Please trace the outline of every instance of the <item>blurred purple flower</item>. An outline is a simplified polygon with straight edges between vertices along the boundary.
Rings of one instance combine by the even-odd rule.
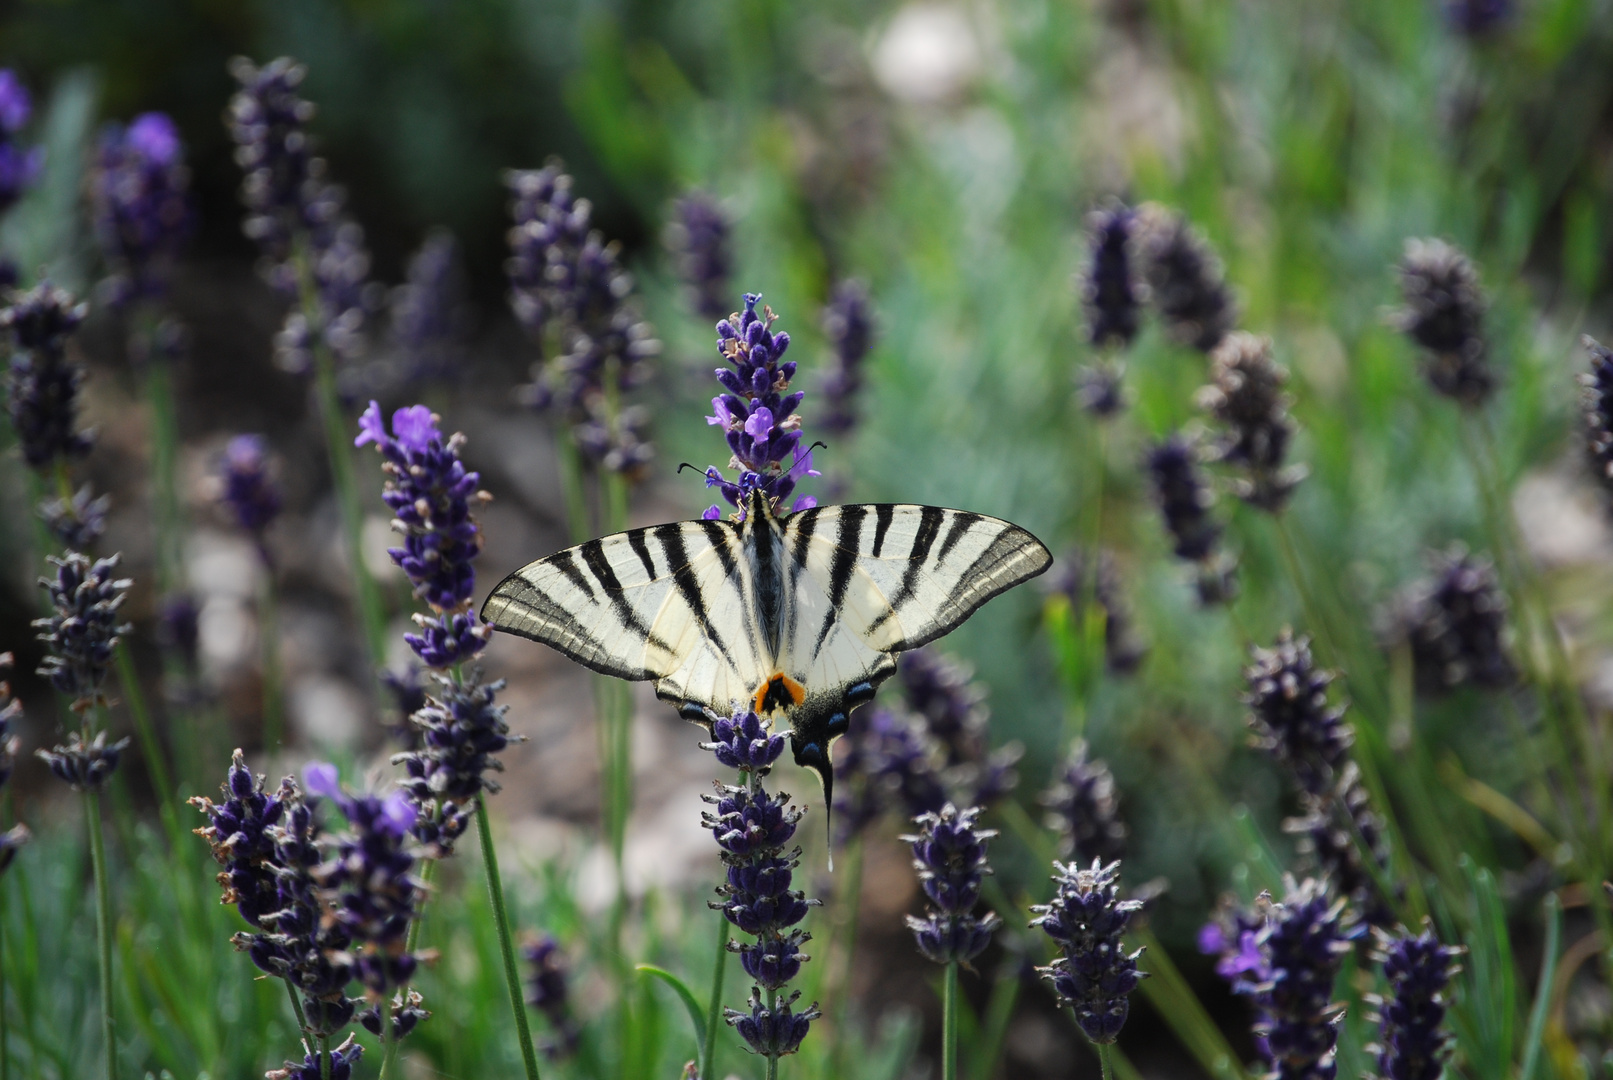
[[[718,201],[706,192],[694,190],[675,201],[673,217],[666,230],[665,240],[674,257],[678,274],[684,285],[689,305],[698,315],[710,319],[719,319],[729,314],[729,278],[732,271],[731,224]]]
[[[862,367],[871,348],[875,330],[868,289],[865,283],[855,279],[847,279],[834,286],[822,316],[823,331],[832,349],[832,365],[820,388],[825,401],[824,412],[817,422],[825,431],[835,434],[847,434],[855,428],[858,418],[858,397],[863,384]]]
[[[106,297],[116,305],[153,297],[165,291],[175,257],[190,228],[189,173],[182,160],[182,145],[174,122],[163,113],[143,113],[127,127],[109,125],[102,134],[90,187],[96,235],[113,275],[105,286]]]
[[[70,294],[45,282],[26,292],[12,297],[9,305],[0,311],[0,331],[13,347],[7,383],[8,414],[26,463],[36,470],[44,470],[57,461],[70,461],[87,455],[92,445],[89,433],[76,431],[78,395],[84,373],[66,358],[66,342],[86,316],[87,306],[76,302]]]

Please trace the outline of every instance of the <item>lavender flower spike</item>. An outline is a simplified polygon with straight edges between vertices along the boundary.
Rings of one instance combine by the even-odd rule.
[[[27,124],[32,112],[32,103],[29,93],[11,69],[0,69],[0,214],[9,209],[36,180],[43,165],[44,153],[41,147],[24,149],[17,144],[16,135]]]
[[[545,1054],[552,1060],[563,1060],[576,1052],[581,1040],[581,1031],[571,1012],[566,963],[559,943],[552,936],[544,935],[529,942],[522,949],[523,956],[533,968],[526,1002],[545,1016],[554,1032],[554,1038],[544,1046]]]
[[[461,373],[465,358],[465,339],[468,328],[468,313],[463,301],[464,282],[459,260],[459,245],[450,231],[438,230],[431,233],[408,262],[407,283],[392,290],[390,305],[392,338],[401,360],[400,376],[406,384],[447,381]]]
[[[742,786],[717,785],[717,795],[703,797],[713,808],[701,818],[718,843],[727,872],[725,884],[717,890],[723,901],[713,904],[735,928],[757,940],[753,943],[730,942],[729,949],[740,954],[743,969],[755,984],[747,1012],[726,1010],[727,1022],[735,1027],[753,1052],[773,1059],[796,1051],[818,1013],[816,1005],[798,1014],[791,1009],[799,993],[779,1002],[775,994],[797,976],[807,956],[800,951],[811,936],[797,927],[817,901],[806,898],[802,891],[790,889],[801,849],[787,849],[802,813],[790,806],[787,793],[769,794],[762,780],[783,752],[786,738],[771,733],[766,722],[751,712],[739,712],[730,717],[711,716],[713,741],[702,745],[716,753],[720,762],[740,768]],[[770,1004],[763,1004],[763,989]]]
[[[1435,391],[1469,407],[1481,405],[1495,390],[1496,378],[1485,357],[1488,349],[1483,323],[1488,302],[1480,286],[1478,272],[1469,258],[1458,248],[1440,239],[1409,239],[1398,268],[1404,307],[1392,315],[1393,323],[1426,352],[1424,374]]]
[[[1210,604],[1228,601],[1235,592],[1234,568],[1229,558],[1216,550],[1222,528],[1209,513],[1215,499],[1200,469],[1197,447],[1184,436],[1174,435],[1149,450],[1145,461],[1176,557],[1196,564],[1198,592],[1202,603]]]
[[[721,205],[709,193],[695,190],[678,199],[674,205],[674,216],[666,231],[665,240],[675,259],[678,274],[684,284],[690,306],[703,318],[719,319],[728,314],[729,278],[732,271],[731,224]]]
[[[1426,925],[1422,933],[1414,936],[1403,930],[1394,936],[1379,933],[1379,951],[1390,993],[1380,1004],[1378,1015],[1379,1025],[1378,1068],[1382,1080],[1439,1080],[1453,1038],[1442,1026],[1449,1004],[1447,989],[1453,976],[1460,970],[1457,960],[1463,949],[1444,946]]]
[[[404,545],[388,552],[411,581],[416,595],[433,608],[432,617],[415,616],[423,632],[405,638],[428,667],[446,668],[472,658],[484,648],[491,629],[479,623],[469,608],[474,594],[474,560],[480,552],[483,538],[471,510],[491,497],[478,488],[479,474],[466,470],[458,455],[465,438],[458,433],[444,440],[435,415],[421,404],[395,411],[389,434],[377,403],[372,402],[360,419],[361,432],[354,444],[374,443],[384,458],[384,470],[390,475],[382,497],[395,514],[393,527],[404,534]]]
[[[66,359],[66,342],[86,316],[88,306],[77,303],[71,295],[45,282],[13,299],[11,304],[0,312],[0,331],[14,347],[7,383],[8,413],[26,464],[35,469],[47,469],[56,461],[69,461],[86,456],[92,444],[89,435],[76,431],[78,395],[83,373]]]
[[[1237,306],[1224,280],[1219,260],[1185,217],[1158,204],[1150,203],[1138,208],[1136,223],[1140,256],[1151,299],[1175,339],[1204,353],[1210,353],[1236,324]]]
[[[1588,336],[1582,336],[1581,343],[1590,358],[1590,370],[1578,376],[1583,388],[1581,397],[1586,441],[1585,446],[1592,473],[1605,490],[1613,493],[1613,352]]]
[[[91,190],[97,239],[113,272],[105,287],[108,298],[117,305],[157,295],[165,290],[174,260],[192,222],[188,195],[189,172],[183,162],[183,148],[176,126],[166,114],[153,112],[140,115],[127,128],[111,124],[102,134]]]
[[[50,651],[37,673],[50,680],[58,691],[73,698],[72,709],[81,713],[106,701],[100,691],[120,638],[132,628],[119,620],[119,610],[133,581],[113,578],[120,556],[93,561],[80,553],[69,552],[63,557],[48,558],[57,568],[55,579],[41,578],[39,583],[48,591],[55,614],[32,622]]]
[[[824,430],[836,434],[850,433],[858,423],[857,399],[863,383],[862,368],[872,345],[875,329],[867,285],[857,279],[848,279],[835,286],[822,316],[823,331],[833,350],[833,364],[821,387],[826,403],[824,414],[818,422]]]
[[[804,396],[803,392],[786,393],[797,364],[782,359],[791,342],[788,334],[770,329],[777,316],[766,306],[760,316],[755,309],[761,294],[746,293],[743,310],[717,325],[719,354],[732,366],[717,369],[716,377],[726,392],[712,400],[714,413],[706,422],[723,430],[733,455],[729,467],[739,472],[737,483],[712,466],[706,470],[707,487],[716,487],[743,519],[751,490],[762,492],[770,501],[775,513],[783,513],[783,504],[803,477],[820,475],[812,467],[812,449],[801,447],[801,420],[796,411]],[[814,498],[799,497],[789,509],[803,509],[817,505]],[[704,515],[709,519],[720,517],[720,509],[714,505]]]
[[[283,499],[278,486],[270,474],[270,459],[268,441],[261,435],[247,434],[233,437],[227,445],[220,467],[222,486],[221,499],[242,530],[252,535],[261,543],[264,533],[282,508]]]
[[[1088,217],[1090,240],[1090,264],[1080,283],[1081,296],[1087,319],[1088,340],[1095,347],[1115,346],[1122,349],[1129,347],[1139,332],[1142,286],[1136,275],[1133,248],[1133,235],[1136,225],[1136,212],[1122,204],[1092,212]]]
[[[1040,927],[1059,947],[1062,955],[1040,972],[1051,981],[1061,1004],[1070,1006],[1083,1033],[1095,1044],[1114,1043],[1129,1015],[1129,995],[1146,974],[1136,967],[1143,950],[1127,954],[1121,942],[1132,915],[1143,906],[1138,900],[1120,901],[1117,883],[1119,862],[1104,865],[1095,860],[1089,870],[1054,862],[1057,896],[1048,904],[1031,907],[1036,916],[1031,925]]]
[[[1346,911],[1343,900],[1334,901],[1323,884],[1309,880],[1295,887],[1290,881],[1283,903],[1273,905],[1257,941],[1267,966],[1265,979],[1252,989],[1263,1018],[1255,1030],[1263,1035],[1276,1080],[1332,1080],[1336,1072],[1334,1060],[1338,1035],[1339,1007],[1331,1002],[1332,991],[1344,958],[1363,930]]]
[[[331,1051],[327,1060],[323,1054],[305,1046],[305,1057],[301,1063],[287,1061],[282,1069],[274,1070],[265,1074],[265,1080],[351,1080],[355,1066],[363,1055],[363,1046],[356,1043],[353,1036],[349,1036],[341,1045]]]
[[[1467,683],[1490,689],[1506,687],[1516,679],[1516,669],[1504,645],[1507,603],[1492,562],[1457,545],[1433,557],[1435,575],[1411,587],[1400,597],[1389,636],[1392,642],[1405,641],[1411,646],[1419,689],[1432,693],[1445,692]]]
[[[9,684],[0,679],[0,790],[8,784],[14,769],[20,742],[12,727],[22,716],[21,704],[12,697]],[[31,834],[27,826],[19,824],[0,835],[0,875],[10,866],[20,848],[30,840]],[[13,664],[12,653],[0,653],[0,673],[9,672]]]
[[[915,819],[921,831],[918,835],[902,837],[913,845],[914,865],[931,908],[923,918],[908,916],[907,923],[922,954],[938,964],[966,963],[983,951],[1001,921],[993,912],[981,917],[974,916],[984,876],[991,872],[986,864],[986,844],[996,831],[977,829],[978,808],[959,810],[949,802],[938,814],[926,814]]]

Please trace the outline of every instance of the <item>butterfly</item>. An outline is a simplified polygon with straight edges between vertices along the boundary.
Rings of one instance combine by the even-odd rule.
[[[770,500],[757,491],[741,521],[702,520],[677,522],[608,535],[535,561],[505,577],[484,602],[481,618],[496,629],[544,643],[596,672],[632,681],[655,681],[655,692],[690,720],[710,726],[713,717],[744,708],[789,725],[794,762],[818,773],[827,803],[833,796],[832,743],[847,732],[851,710],[873,698],[880,683],[896,670],[895,654],[924,645],[952,631],[991,598],[1047,570],[1052,556],[1034,535],[1005,521],[965,511],[905,504],[819,506],[775,516]]]

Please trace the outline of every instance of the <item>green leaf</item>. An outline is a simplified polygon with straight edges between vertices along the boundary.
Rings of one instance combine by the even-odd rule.
[[[684,1005],[694,1026],[696,1035],[697,1056],[701,1055],[705,1046],[706,1026],[703,1008],[687,985],[676,975],[664,969],[649,964],[639,964],[636,969],[642,975],[649,976],[660,980],[673,989]],[[702,1060],[702,1073],[704,1064]]]
[[[1546,938],[1535,1001],[1531,1010],[1519,1080],[1532,1080],[1538,1063],[1559,954],[1561,930],[1561,905],[1556,893],[1549,893],[1545,899],[1546,919]]]

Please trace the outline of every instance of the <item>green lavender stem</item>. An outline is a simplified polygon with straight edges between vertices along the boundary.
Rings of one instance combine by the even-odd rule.
[[[117,1080],[117,1049],[115,1035],[112,968],[111,912],[108,873],[102,828],[99,793],[94,790],[86,790],[84,794],[86,821],[90,840],[94,881],[98,946],[99,987],[102,1009],[102,1029],[107,1080]]]
[[[1097,1054],[1099,1059],[1102,1080],[1113,1080],[1113,1071],[1110,1057],[1111,1051],[1111,1045],[1106,1043],[1096,1045]]]
[[[778,1068],[778,1056],[770,1053],[766,1058],[766,1080],[777,1080]],[[776,989],[770,988],[766,990],[766,1005],[769,1015],[776,1014],[777,994]]]
[[[717,912],[719,930],[705,1034],[700,1061],[701,1075],[704,1079],[717,1077],[714,1062],[717,1029],[722,1022],[722,994],[728,957],[729,925],[727,918],[723,913]]]
[[[954,961],[947,964],[943,992],[943,1021],[942,1080],[957,1080],[958,1021],[957,1014],[958,979],[958,963]]]
[[[330,1038],[326,1035],[320,1035],[317,1040],[321,1078],[321,1080],[331,1080],[332,1059],[330,1049]]]
[[[425,900],[422,900],[420,907],[407,932],[405,942],[405,953],[412,953],[416,951],[423,924]],[[378,1076],[379,1080],[387,1080],[396,1055],[397,1043],[387,1042]],[[423,861],[419,877],[422,887],[428,887],[433,879],[437,863],[435,859]],[[403,1001],[407,1001],[410,987],[404,986],[402,990]],[[457,682],[460,678],[460,670],[457,665],[454,670],[454,677]],[[424,895],[429,898],[429,892]]]
[[[485,797],[478,796],[476,813],[487,885],[499,939],[508,991],[524,1061],[527,1080],[539,1080],[539,1072],[527,1017],[524,996],[516,964],[497,859],[492,839]]]
[[[7,1013],[8,983],[6,975],[6,955],[4,945],[5,909],[0,904],[0,1080],[10,1080],[9,1057],[9,1034]]]
[[[156,792],[159,810],[171,850],[189,850],[183,842],[184,834],[178,820],[173,802],[176,796],[176,790],[167,766],[165,754],[156,732],[127,641],[119,641],[115,649],[114,658],[122,694],[134,725],[149,776]]]
[[[272,755],[280,750],[283,742],[283,682],[280,654],[278,602],[273,565],[266,557],[262,562],[263,578],[258,607],[263,687],[263,701],[262,737],[265,754]]]

